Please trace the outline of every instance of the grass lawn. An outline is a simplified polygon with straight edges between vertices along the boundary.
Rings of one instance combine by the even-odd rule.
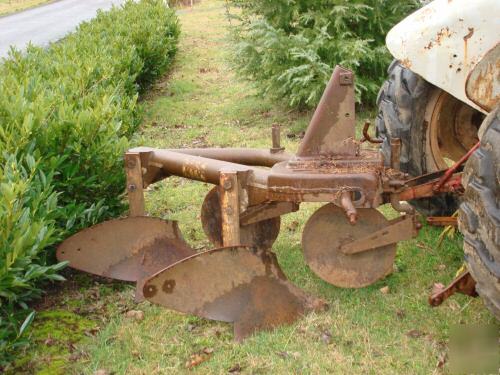
[[[3,15],[23,10],[49,2],[54,0],[0,0],[0,15]]]
[[[446,355],[450,331],[455,324],[494,324],[494,319],[479,300],[457,295],[435,309],[428,307],[427,299],[434,281],[449,282],[462,262],[461,238],[446,239],[441,247],[436,247],[440,230],[425,226],[417,239],[400,244],[393,274],[372,286],[358,290],[339,289],[323,282],[308,269],[301,254],[301,234],[304,223],[319,205],[305,203],[301,211],[284,217],[280,236],[274,247],[284,271],[293,282],[308,292],[326,299],[331,307],[327,312],[308,315],[294,325],[255,335],[240,345],[233,342],[231,325],[186,316],[145,302],[139,305],[132,303],[133,286],[98,279],[68,271],[69,281],[46,297],[38,307],[39,318],[32,332],[35,344],[21,356],[15,372],[75,373],[92,374],[105,369],[101,374],[169,374],[190,372],[203,374],[236,373],[257,374],[324,373],[417,374],[448,373]],[[180,14],[183,32],[178,56],[174,69],[144,99],[145,121],[133,144],[157,147],[201,147],[205,146],[270,147],[270,126],[276,122],[283,126],[283,143],[288,151],[295,151],[299,140],[295,135],[306,127],[311,114],[299,114],[256,95],[250,83],[239,80],[227,62],[230,49],[223,1],[208,0]],[[201,229],[199,213],[204,196],[210,189],[210,185],[174,178],[150,187],[146,195],[148,212],[153,216],[178,220],[185,238],[197,249],[211,248]],[[189,370],[185,366],[200,352],[205,361]],[[130,310],[141,310],[145,317],[131,318],[125,313]],[[374,114],[362,113],[358,117],[360,123]],[[395,213],[383,206],[382,211],[389,216]],[[387,286],[390,292],[382,293],[380,289]]]

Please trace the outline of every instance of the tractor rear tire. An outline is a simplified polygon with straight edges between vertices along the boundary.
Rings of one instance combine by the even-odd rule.
[[[389,78],[383,85],[377,98],[378,114],[376,121],[377,136],[383,140],[382,151],[387,165],[391,159],[390,138],[400,138],[402,143],[400,166],[401,171],[407,173],[411,176],[418,176],[447,168],[451,160],[457,160],[471,148],[477,141],[477,131],[482,121],[482,114],[426,81],[418,75],[407,69],[395,60],[388,69]],[[457,196],[450,194],[443,194],[431,198],[418,200],[409,202],[421,213],[427,216],[450,216],[458,209],[459,201]],[[441,151],[440,146],[446,146]]]
[[[469,270],[476,283],[476,290],[483,299],[488,309],[500,320],[500,178],[500,106],[485,119],[480,131],[481,136],[481,146],[471,157],[467,163],[464,172],[463,183],[465,187],[465,192],[459,213],[459,227],[464,236],[464,249],[466,262]]]

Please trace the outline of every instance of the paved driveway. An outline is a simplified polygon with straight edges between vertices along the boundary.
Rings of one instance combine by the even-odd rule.
[[[118,5],[124,2],[124,0],[61,0],[49,4],[4,17],[0,17],[0,57],[6,57],[11,45],[23,50],[30,41],[34,44],[40,46],[44,46],[63,37],[69,32],[73,30],[82,21],[91,19],[95,16],[98,9],[108,9],[114,4]]]

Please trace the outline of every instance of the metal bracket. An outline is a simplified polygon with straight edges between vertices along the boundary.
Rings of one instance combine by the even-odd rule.
[[[365,237],[357,239],[341,246],[340,251],[345,254],[350,255],[372,250],[395,243],[413,238],[417,233],[415,222],[415,217],[412,215],[405,215],[390,221],[389,226],[374,232]]]
[[[127,152],[124,156],[127,181],[127,190],[129,202],[129,216],[133,217],[136,216],[145,216],[145,205],[143,189],[143,181],[141,161],[140,153],[136,152]]]
[[[244,212],[240,216],[240,224],[244,226],[255,223],[272,218],[281,216],[288,213],[295,212],[299,210],[299,204],[292,202],[270,202],[250,207]]]
[[[239,193],[238,172],[233,170],[220,170],[220,198],[222,222],[222,238],[224,247],[232,246],[236,246],[240,244],[240,232],[239,209]]]
[[[462,172],[459,172],[448,178],[446,182],[436,190],[436,186],[442,178],[438,178],[418,184],[413,184],[419,180],[423,180],[428,176],[422,176],[413,180],[409,180],[404,189],[399,194],[399,200],[410,200],[431,197],[439,193],[454,192],[460,192],[463,188],[461,181],[462,177]]]
[[[457,227],[458,225],[458,218],[456,217],[446,216],[440,217],[442,216],[438,216],[434,217],[427,217],[426,221],[429,225],[434,226],[442,227],[451,226]]]
[[[454,279],[446,288],[444,286],[436,288],[439,290],[433,292],[433,293],[429,298],[429,304],[434,307],[441,305],[444,301],[456,293],[459,293],[475,297],[479,296],[478,295],[475,289],[476,282],[472,277],[468,271],[467,271],[462,274]]]

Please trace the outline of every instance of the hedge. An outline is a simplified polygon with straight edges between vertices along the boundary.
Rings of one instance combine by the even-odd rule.
[[[243,76],[255,81],[263,94],[285,100],[290,106],[301,107],[316,107],[336,63],[351,69],[357,74],[356,86],[358,103],[370,104],[374,103],[378,90],[385,77],[391,57],[385,46],[385,36],[390,28],[421,5],[420,0],[229,0],[229,3],[242,10],[232,13],[233,17],[240,20],[234,24],[233,34],[237,44],[233,55],[236,67]]]
[[[75,32],[46,49],[31,46],[23,53],[13,50],[0,66],[0,368],[5,365],[16,347],[24,343],[23,333],[33,317],[27,303],[39,296],[44,280],[63,280],[58,273],[65,264],[54,264],[54,245],[64,238],[82,228],[124,212],[123,193],[125,182],[122,164],[123,152],[128,148],[128,141],[138,126],[141,114],[137,95],[169,67],[174,57],[180,30],[176,15],[160,0],[143,0],[139,2],[128,2],[107,12],[99,12],[96,18],[79,26]]]

